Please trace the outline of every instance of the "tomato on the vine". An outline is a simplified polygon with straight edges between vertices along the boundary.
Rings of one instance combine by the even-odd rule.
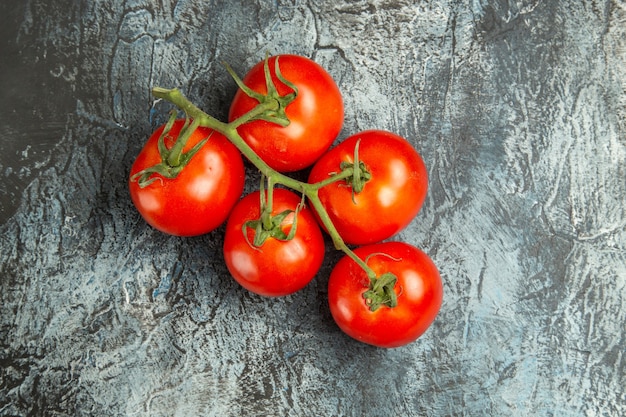
[[[303,288],[314,278],[322,264],[325,252],[324,238],[315,218],[308,207],[299,207],[302,201],[300,197],[289,190],[278,188],[273,191],[271,215],[280,220],[274,222],[275,230],[260,230],[264,233],[274,232],[285,235],[281,238],[269,235],[260,246],[253,246],[258,229],[248,223],[261,219],[261,208],[260,191],[251,192],[236,204],[227,222],[223,248],[225,262],[233,278],[246,289],[260,295],[269,296],[281,296],[293,293]],[[284,239],[292,230],[295,224],[295,233],[289,240]],[[280,218],[280,213],[287,214]]]
[[[354,252],[361,259],[379,276],[391,272],[397,279],[393,288],[397,298],[397,305],[393,307],[382,305],[373,311],[367,292],[370,288],[370,280],[363,268],[346,255],[336,265],[331,273],[328,284],[328,297],[331,314],[341,330],[355,339],[375,346],[389,348],[402,346],[415,340],[425,332],[435,319],[442,303],[443,287],[439,272],[430,258],[422,251],[404,242],[387,242],[357,248]]]
[[[310,59],[301,56],[285,54],[270,57],[267,66],[271,74],[271,80],[279,96],[284,97],[296,92],[295,98],[283,109],[289,121],[288,125],[284,127],[266,120],[253,120],[238,127],[238,132],[250,147],[272,168],[281,172],[288,172],[300,170],[313,164],[330,146],[342,128],[344,114],[343,101],[339,88],[326,70]],[[268,94],[268,87],[265,75],[265,60],[252,67],[243,79],[243,83],[256,93]],[[233,121],[253,109],[259,102],[239,88],[230,106],[229,121]],[[280,78],[276,73],[276,59],[278,63]],[[282,80],[288,80],[288,85]]]
[[[344,181],[334,182],[319,189],[318,195],[329,216],[340,235],[346,243],[358,245],[375,243],[390,238],[408,225],[418,213],[425,199],[428,185],[427,170],[421,157],[406,139],[389,132],[378,130],[369,130],[351,136],[323,155],[315,164],[309,176],[309,184],[326,180],[346,167],[359,168],[358,178],[351,177]],[[357,143],[359,163],[355,164]]]
[[[138,155],[131,168],[129,184],[130,195],[135,206],[142,216],[150,225],[163,232],[179,236],[193,236],[208,233],[222,224],[243,192],[245,175],[242,157],[237,148],[222,134],[200,126],[193,131],[184,147],[182,152],[188,152],[196,147],[196,151],[186,164],[174,178],[165,177],[156,172],[149,172],[142,178],[142,172],[160,164],[165,167],[162,152],[171,150],[185,124],[185,119],[177,119],[163,137],[164,149],[159,150],[159,140],[167,125],[160,126],[150,137]],[[204,145],[199,144],[208,138]]]

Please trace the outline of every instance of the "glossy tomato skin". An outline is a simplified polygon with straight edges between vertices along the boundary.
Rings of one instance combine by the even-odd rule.
[[[269,237],[261,247],[253,248],[248,242],[253,242],[255,234],[253,229],[247,228],[247,242],[242,232],[243,224],[250,220],[257,220],[260,215],[260,192],[256,191],[244,197],[234,208],[227,223],[224,241],[224,256],[225,262],[233,278],[246,289],[259,295],[275,297],[291,294],[305,287],[316,275],[324,259],[325,248],[323,235],[310,209],[305,207],[298,213],[296,234],[292,240],[282,241]],[[273,215],[288,210],[295,210],[301,200],[299,196],[285,189],[276,188],[273,195]],[[288,234],[294,219],[293,213],[282,222],[283,231]]]
[[[239,199],[243,191],[245,176],[243,161],[240,152],[221,134],[202,127],[196,129],[186,144],[184,151],[188,151],[199,142],[210,136],[210,138],[194,156],[175,179],[162,178],[153,182],[144,188],[140,188],[137,182],[132,180],[133,175],[160,162],[161,158],[158,151],[158,140],[165,127],[161,126],[151,136],[137,157],[130,171],[129,189],[132,201],[142,216],[150,225],[163,232],[178,236],[194,236],[208,233],[222,224],[227,218],[233,206]],[[184,124],[184,119],[178,119],[165,138],[166,147],[171,148]]]
[[[423,251],[403,242],[387,242],[378,244],[356,248],[355,253],[364,261],[370,254],[377,254],[370,257],[367,263],[378,275],[388,272],[394,273],[398,279],[394,288],[398,297],[397,307],[382,306],[372,313],[366,304],[362,294],[368,289],[368,278],[364,271],[351,259],[346,256],[339,261],[331,273],[328,285],[328,294],[330,310],[335,321],[344,332],[355,339],[378,347],[391,348],[402,346],[414,341],[425,332],[435,319],[442,303],[443,295],[442,283],[438,270],[432,261]]]
[[[354,148],[359,140],[359,159],[364,162],[371,176],[360,193],[353,194],[352,189],[343,181],[333,183],[319,190],[319,197],[339,233],[346,243],[357,245],[376,243],[392,237],[408,225],[418,213],[426,197],[428,185],[428,177],[425,165],[421,157],[407,140],[393,133],[377,130],[370,130],[359,133],[348,138],[322,156],[313,167],[309,176],[309,184],[328,179],[330,174],[340,172],[340,162],[354,163]]]
[[[298,92],[297,98],[287,106],[285,110],[290,123],[287,127],[265,121],[258,120],[247,123],[238,128],[238,132],[253,150],[272,168],[281,172],[290,172],[300,170],[313,164],[330,146],[341,130],[344,116],[343,100],[339,89],[333,79],[320,65],[305,57],[287,54],[269,57],[269,66],[275,86],[281,96],[290,94],[293,90],[278,80],[275,74],[275,62],[278,58],[280,71],[285,79],[296,85]],[[239,88],[231,104],[229,115],[229,122],[246,113],[257,105],[257,101],[249,97]],[[243,78],[244,84],[262,95],[267,93],[264,71],[264,62],[259,62]]]

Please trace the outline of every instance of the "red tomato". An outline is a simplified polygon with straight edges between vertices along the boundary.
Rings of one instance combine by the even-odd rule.
[[[158,140],[164,129],[165,124],[154,132],[137,157],[131,169],[129,187],[132,201],[142,216],[150,225],[163,232],[179,236],[192,236],[207,233],[221,225],[227,218],[233,206],[239,199],[243,191],[245,176],[243,161],[241,155],[235,146],[229,142],[227,138],[217,132],[201,127],[194,130],[183,151],[187,151],[206,138],[211,137],[191,159],[176,178],[169,179],[153,174],[157,180],[142,188],[131,178],[136,174],[161,162],[158,146]],[[178,119],[165,138],[165,145],[170,150],[184,125],[184,119]]]
[[[251,247],[256,231],[251,228],[246,228],[246,236],[242,231],[243,226],[247,221],[260,219],[260,192],[256,191],[243,198],[234,208],[227,223],[224,242],[224,256],[226,264],[231,274],[237,282],[250,291],[265,296],[282,296],[296,292],[308,284],[317,273],[324,259],[325,248],[323,235],[310,209],[305,207],[298,212],[296,233],[292,240],[285,241],[270,237],[259,247]],[[302,200],[299,196],[285,189],[277,188],[273,194],[272,214],[277,214],[287,210],[295,210]],[[295,213],[291,213],[282,221],[281,228],[285,234],[288,234],[293,224]]]
[[[372,312],[363,295],[369,289],[369,280],[365,271],[351,259],[346,256],[339,261],[331,273],[328,285],[328,295],[331,314],[338,325],[346,334],[362,342],[376,346],[388,348],[397,347],[410,343],[422,335],[435,319],[442,303],[443,291],[442,283],[438,270],[430,258],[420,250],[404,242],[387,242],[358,248],[354,252],[362,259],[379,275],[390,272],[398,278],[394,288],[397,295],[397,305],[393,307],[383,306]]]
[[[349,244],[360,245],[378,242],[390,238],[407,226],[418,213],[426,197],[428,182],[426,167],[421,157],[405,139],[392,133],[376,130],[370,130],[351,136],[329,151],[316,162],[309,176],[309,182],[313,183],[328,179],[330,175],[340,172],[341,162],[354,163],[355,145],[359,142],[359,158],[364,164],[371,177],[365,184],[361,192],[354,192],[351,186],[344,181],[339,181],[319,189],[319,198],[344,241]]]
[[[278,79],[275,72],[275,61],[279,58],[279,67],[282,77],[297,87],[297,98],[287,106],[285,112],[291,124],[285,127],[263,120],[257,120],[244,124],[238,128],[238,132],[253,150],[272,168],[281,172],[297,171],[313,164],[330,146],[340,131],[343,123],[344,112],[342,96],[332,77],[318,64],[307,58],[295,55],[281,55],[268,58],[272,81],[281,97],[294,91]],[[254,108],[259,103],[239,89],[234,98],[230,108],[229,121],[236,119]],[[266,82],[264,72],[264,62],[259,62],[246,75],[243,79],[244,84],[258,93],[267,94]]]

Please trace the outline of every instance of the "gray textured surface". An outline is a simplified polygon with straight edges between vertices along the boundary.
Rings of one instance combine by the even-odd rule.
[[[0,415],[190,416],[194,415],[395,416],[625,416],[626,344],[626,4],[622,1],[401,1],[264,1],[33,0],[1,2],[0,121],[2,149],[0,156],[0,347]],[[302,293],[274,301],[247,294],[230,279],[220,256],[221,231],[192,240],[167,237],[149,228],[133,209],[124,183],[131,163],[150,131],[166,118],[166,106],[152,107],[151,86],[178,87],[207,111],[223,119],[235,87],[220,64],[225,59],[241,74],[268,51],[306,54],[330,70],[346,98],[346,122],[342,137],[366,128],[384,128],[409,137],[430,167],[431,189],[424,209],[400,238],[425,249],[439,266],[446,286],[442,311],[432,328],[414,344],[394,350],[378,350],[347,339],[333,324],[325,301],[327,276],[338,255],[331,251],[322,272]]]

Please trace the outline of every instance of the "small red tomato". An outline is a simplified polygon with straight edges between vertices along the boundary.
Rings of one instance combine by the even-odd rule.
[[[392,133],[378,130],[371,130],[356,134],[348,138],[322,156],[316,163],[309,175],[309,183],[320,182],[341,171],[341,164],[354,164],[355,148],[358,142],[358,155],[367,176],[363,181],[363,189],[359,191],[355,190],[350,182],[338,181],[319,189],[319,197],[338,232],[346,243],[357,245],[371,244],[390,238],[408,225],[418,213],[426,197],[428,182],[426,167],[421,157],[406,139]]]
[[[234,208],[227,223],[224,241],[224,256],[226,264],[231,274],[237,282],[250,291],[263,296],[281,296],[293,293],[301,289],[309,283],[317,273],[323,261],[325,252],[324,238],[315,218],[309,209],[305,207],[298,211],[295,236],[290,240],[281,240],[269,236],[260,247],[253,247],[256,231],[251,227],[245,227],[245,236],[243,230],[246,222],[258,220],[261,215],[260,192],[256,191],[244,197]],[[288,235],[294,223],[296,209],[301,202],[301,198],[292,192],[278,187],[273,193],[272,215],[276,215],[287,210],[294,211],[284,218],[279,227],[284,234]]]
[[[328,285],[328,295],[330,310],[335,321],[344,332],[359,341],[380,347],[390,348],[402,346],[415,340],[425,332],[435,319],[442,303],[443,291],[442,283],[438,270],[430,258],[420,250],[404,242],[387,242],[358,248],[354,251],[359,258],[365,260],[367,264],[378,276],[390,272],[398,278],[393,289],[397,296],[397,304],[394,308],[383,305],[373,312],[364,294],[370,287],[370,280],[362,268],[346,255],[339,261],[331,273]]]
[[[142,216],[150,225],[163,232],[178,236],[193,236],[208,233],[222,224],[243,192],[245,175],[242,157],[238,149],[219,133],[203,127],[197,128],[191,135],[182,151],[187,152],[204,139],[209,138],[207,142],[192,156],[189,162],[174,179],[165,178],[157,174],[152,174],[153,181],[142,188],[136,178],[137,174],[162,162],[162,158],[158,148],[158,141],[165,128],[165,124],[154,132],[140,152],[131,168],[129,184],[131,199]],[[170,131],[165,135],[164,142],[167,149],[171,149],[185,123],[183,118],[174,122]]]
[[[343,100],[339,89],[329,73],[318,64],[305,57],[294,55],[270,56],[268,64],[272,80],[279,95],[286,96],[294,91],[276,76],[275,65],[277,58],[281,76],[297,87],[297,96],[284,110],[290,122],[286,127],[263,120],[255,120],[241,125],[237,130],[249,146],[272,168],[281,172],[297,171],[312,165],[330,146],[342,128],[344,115]],[[229,121],[233,121],[254,108],[259,102],[239,89],[232,102],[229,114]],[[264,61],[255,65],[243,78],[243,83],[257,93],[264,94],[268,92],[264,71]]]

